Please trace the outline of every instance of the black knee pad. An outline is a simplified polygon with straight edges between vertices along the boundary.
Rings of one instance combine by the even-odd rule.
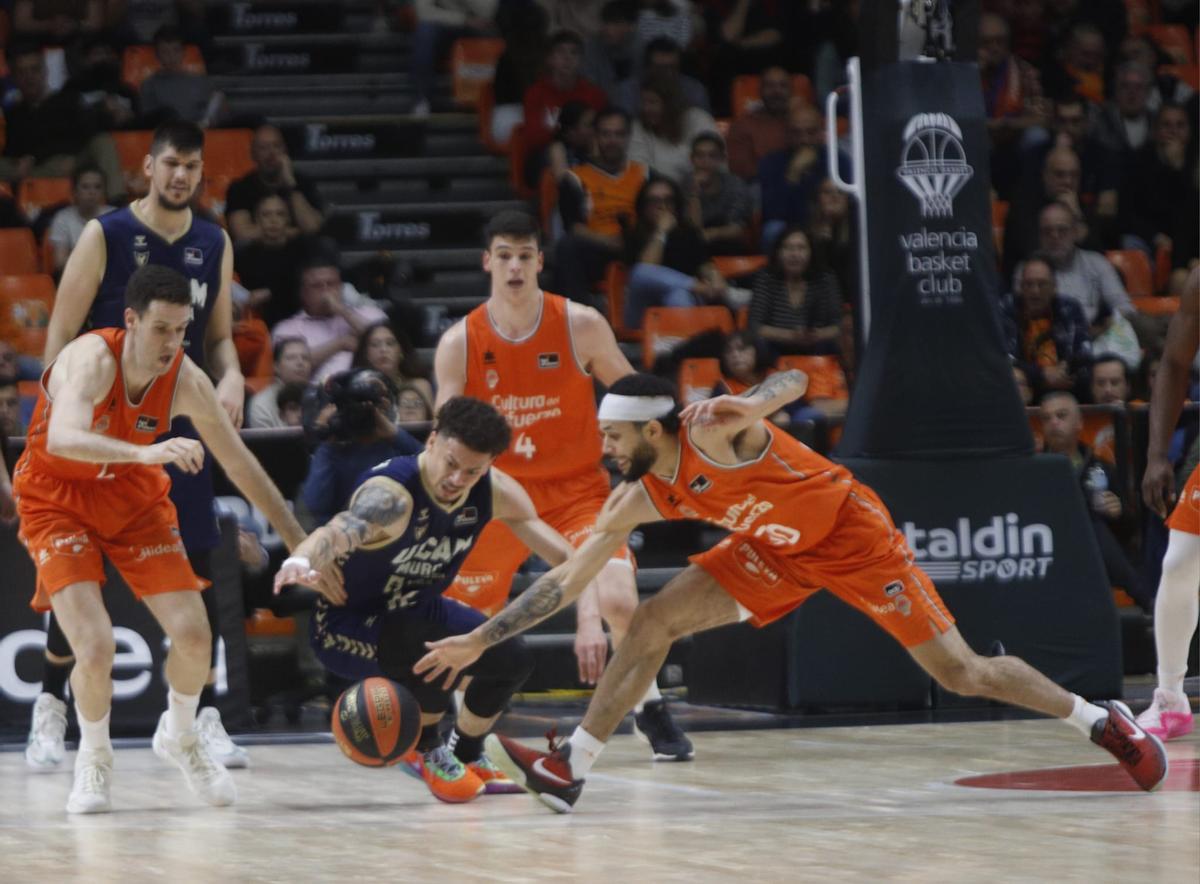
[[[435,683],[428,683],[413,673],[411,666],[426,653],[425,642],[444,637],[446,633],[427,621],[396,616],[386,619],[380,633],[377,651],[377,661],[382,672],[389,678],[405,686],[413,694],[424,713],[443,713],[448,706],[450,692],[444,686],[444,679],[440,678]]]
[[[479,718],[490,718],[500,713],[511,696],[521,688],[533,670],[534,662],[533,653],[520,635],[491,648],[465,671],[473,678],[465,693],[464,707]]]

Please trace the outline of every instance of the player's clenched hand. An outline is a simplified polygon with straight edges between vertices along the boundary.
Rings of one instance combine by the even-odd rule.
[[[1164,519],[1175,499],[1175,478],[1171,464],[1166,458],[1157,457],[1149,459],[1142,483],[1143,499],[1147,506]]]
[[[335,563],[327,566],[320,572],[315,588],[321,595],[335,605],[341,605],[345,603],[348,597],[344,587],[344,578],[341,568]]]
[[[479,658],[486,649],[481,642],[469,634],[452,636],[437,641],[425,642],[429,652],[414,664],[413,671],[417,676],[423,676],[425,682],[432,683],[445,673],[444,687],[450,689],[461,671]]]
[[[200,441],[179,437],[174,437],[158,443],[147,446],[142,450],[142,464],[171,464],[186,473],[195,474],[202,469],[204,458],[204,449]]]
[[[238,374],[226,374],[216,386],[216,397],[223,410],[228,414],[235,428],[241,428],[243,421],[243,416],[245,393],[244,379]]]
[[[757,405],[745,397],[725,395],[691,403],[682,409],[680,413],[681,421],[687,425],[718,425],[754,414]]]
[[[574,642],[574,651],[577,659],[579,678],[584,684],[595,685],[604,671],[608,649],[608,641],[598,618],[579,623]]]

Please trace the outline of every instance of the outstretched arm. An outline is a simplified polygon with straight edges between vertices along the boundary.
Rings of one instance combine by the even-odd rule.
[[[400,536],[406,530],[412,506],[411,494],[392,478],[377,476],[367,481],[356,490],[347,509],[333,516],[327,524],[317,529],[300,543],[281,567],[275,578],[275,591],[279,592],[286,584],[299,583],[318,589],[334,604],[343,604],[347,598],[341,586],[332,595],[321,588],[320,575],[343,557],[366,545],[386,542]]]
[[[305,534],[274,483],[242,440],[226,412],[219,403],[213,386],[207,375],[186,356],[177,387],[174,412],[189,417],[201,438],[236,488],[251,502],[259,508],[279,534],[290,551],[304,539]]]
[[[736,396],[725,395],[695,402],[682,409],[680,416],[685,424],[692,425],[701,430],[712,429],[727,435],[735,435],[758,423],[784,406],[804,395],[807,389],[808,377],[804,372],[793,369],[772,374],[760,384]]]
[[[470,633],[426,644],[431,651],[413,666],[415,673],[432,682],[446,673],[446,684],[452,683],[462,669],[471,664],[488,648],[529,629],[573,601],[595,577],[638,524],[660,520],[661,516],[638,484],[618,486],[612,493],[593,534],[566,561],[545,574],[504,609]]]

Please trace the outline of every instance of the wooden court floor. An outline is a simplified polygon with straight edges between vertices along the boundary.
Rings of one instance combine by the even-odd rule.
[[[71,774],[27,774],[19,752],[0,753],[0,882],[27,882],[408,881],[803,882],[809,881],[1016,882],[1200,882],[1200,734],[1168,745],[1173,771],[1168,787],[1154,794],[1105,790],[1124,786],[1108,757],[1059,721],[1016,721],[694,733],[697,756],[693,764],[652,764],[644,745],[629,736],[615,737],[594,771],[573,816],[555,816],[525,795],[485,796],[466,806],[439,805],[421,784],[393,769],[362,769],[345,760],[332,744],[256,746],[251,770],[235,772],[240,800],[234,808],[205,808],[187,793],[180,777],[145,749],[118,749],[112,814],[69,818],[63,810]],[[1030,770],[1006,782],[1031,788],[974,788],[955,784],[961,778]]]

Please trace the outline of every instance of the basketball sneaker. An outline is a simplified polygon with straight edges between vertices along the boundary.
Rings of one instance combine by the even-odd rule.
[[[463,803],[473,800],[485,791],[484,783],[475,772],[461,762],[447,746],[439,746],[418,756],[420,775],[434,796],[443,802],[452,803]]]
[[[642,712],[634,714],[634,733],[650,744],[654,760],[677,761],[689,761],[695,756],[692,743],[675,723],[664,699],[645,702]]]
[[[1120,701],[1100,701],[1095,704],[1108,710],[1108,718],[1097,721],[1092,727],[1091,740],[1112,754],[1140,787],[1147,791],[1155,791],[1167,776],[1168,764],[1164,748],[1159,738],[1146,732],[1134,719],[1128,707]]]
[[[196,720],[196,731],[212,757],[227,769],[242,769],[249,767],[249,756],[247,751],[233,742],[224,728],[219,711],[215,707],[207,706],[199,710]]]
[[[517,784],[486,755],[482,754],[477,761],[467,763],[467,767],[476,774],[484,784],[486,794],[516,794],[525,791]]]
[[[66,805],[67,812],[73,814],[105,813],[111,811],[111,800],[110,795],[113,755],[110,749],[93,749],[77,753],[75,765],[73,786]]]
[[[26,763],[31,770],[42,772],[54,770],[63,760],[65,751],[64,738],[67,722],[67,704],[50,693],[41,693],[36,699],[33,709],[31,726],[25,751]]]
[[[232,776],[211,754],[195,729],[173,738],[167,734],[166,723],[168,713],[164,712],[160,718],[152,743],[153,752],[161,759],[170,762],[180,769],[191,791],[212,806],[223,806],[233,804],[236,799],[236,788]]]
[[[1157,688],[1154,692],[1152,704],[1136,718],[1136,722],[1148,733],[1164,741],[1184,736],[1192,732],[1194,724],[1191,709],[1187,699]]]
[[[569,762],[570,744],[565,740],[555,742],[552,731],[548,736],[549,752],[534,750],[506,737],[490,734],[485,740],[485,749],[488,755],[513,781],[554,811],[561,814],[569,813],[582,792],[584,780],[573,778]]]

